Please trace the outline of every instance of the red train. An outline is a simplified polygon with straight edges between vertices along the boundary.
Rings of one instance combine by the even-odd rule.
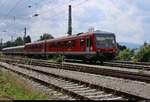
[[[39,55],[48,56],[46,57],[53,55],[63,55],[67,58],[84,60],[84,61],[88,60],[93,61],[97,61],[110,60],[114,58],[117,52],[117,46],[116,42],[115,35],[116,34],[102,31],[96,31],[94,32],[80,33],[78,34],[65,37],[57,38],[48,40],[40,41],[32,43],[28,43],[22,46],[12,47],[8,48],[4,48],[2,51],[6,54],[10,54],[29,55]]]

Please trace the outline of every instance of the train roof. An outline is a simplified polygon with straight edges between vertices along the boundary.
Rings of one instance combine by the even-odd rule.
[[[40,41],[37,41],[29,43],[24,44],[26,45],[28,45],[37,44],[44,43],[46,41],[44,40]]]
[[[92,33],[99,34],[113,34],[115,33],[105,31],[97,30]]]
[[[67,39],[71,39],[80,35],[84,35],[85,34],[86,36],[86,33],[80,33],[78,34],[70,35],[57,38],[45,40],[48,41],[60,40]]]
[[[11,47],[4,48],[1,50],[6,50],[13,49],[24,48],[24,45],[19,46]]]
[[[41,41],[31,42],[33,43],[28,43],[25,45],[30,45],[44,43],[46,41],[47,42],[60,40],[67,39],[71,39],[78,36],[79,37],[86,36],[87,34],[91,35],[92,34],[96,34],[107,35],[105,34],[110,35],[114,35],[114,33],[104,31],[98,30],[97,30],[93,32],[83,32],[76,34],[72,35],[64,36],[58,38],[50,39]]]

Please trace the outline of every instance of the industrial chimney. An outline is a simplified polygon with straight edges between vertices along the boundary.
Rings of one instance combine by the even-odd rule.
[[[68,35],[72,35],[72,16],[71,5],[69,5],[69,9],[68,22]]]

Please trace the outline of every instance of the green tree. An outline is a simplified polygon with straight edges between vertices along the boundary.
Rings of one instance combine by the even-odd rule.
[[[31,37],[28,35],[26,38],[25,36],[24,43],[30,43],[31,41]]]
[[[14,43],[15,43],[15,46],[22,45],[24,44],[24,42],[22,38],[23,37],[17,37]]]
[[[146,62],[150,62],[150,43],[149,45],[144,43],[144,44],[139,50],[135,56],[135,58],[137,61]]]
[[[23,39],[21,38],[23,37],[17,37],[15,41],[14,42],[8,41],[7,42],[3,44],[3,48],[16,46],[23,45],[24,43]]]
[[[41,36],[40,35],[40,39],[38,41],[50,39],[53,39],[54,38],[51,34],[45,33]]]
[[[116,58],[119,60],[127,61],[131,60],[134,55],[134,50],[131,50],[127,48],[128,49],[125,49],[119,52]]]
[[[126,49],[128,48],[124,45],[120,45],[118,42],[117,45],[118,48],[120,52],[121,51],[125,49]]]
[[[3,47],[5,48],[6,47],[10,47],[14,46],[14,42],[8,41],[6,43],[5,42]]]

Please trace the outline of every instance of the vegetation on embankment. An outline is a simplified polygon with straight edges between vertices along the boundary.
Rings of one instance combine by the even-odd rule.
[[[150,62],[150,44],[145,43],[144,45],[137,49],[132,49],[126,48],[122,50],[120,50],[116,58],[116,59],[126,61],[142,62]]]
[[[38,92],[38,91],[34,89],[24,81],[23,80],[19,80],[16,76],[11,75],[11,73],[9,72],[4,72],[0,70],[0,100],[6,100],[4,99],[15,100],[47,100],[48,98],[48,96],[46,96],[40,92]]]
[[[55,56],[54,56],[50,58],[48,58],[48,61],[51,62],[56,62],[60,63],[64,61],[64,56],[62,55],[57,55]]]

